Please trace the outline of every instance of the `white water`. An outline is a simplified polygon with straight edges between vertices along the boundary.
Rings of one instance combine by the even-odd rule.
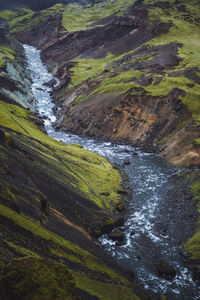
[[[110,142],[96,141],[91,139],[87,139],[73,134],[68,134],[61,131],[54,131],[53,124],[56,120],[53,110],[54,105],[50,96],[51,88],[45,85],[54,78],[42,63],[40,57],[40,51],[28,45],[24,45],[25,52],[29,68],[33,82],[32,87],[32,91],[36,99],[36,109],[44,119],[45,128],[49,136],[66,143],[77,143],[82,145],[87,149],[95,152],[105,157],[124,168],[128,176],[133,191],[132,200],[129,206],[129,215],[123,228],[126,238],[126,242],[124,246],[119,247],[105,235],[100,239],[105,248],[126,268],[133,270],[139,280],[145,288],[162,295],[166,294],[168,299],[195,300],[200,299],[200,291],[192,279],[190,272],[182,265],[179,253],[180,249],[174,238],[167,235],[163,235],[157,232],[155,224],[159,213],[159,206],[165,198],[170,189],[169,178],[179,171],[168,166],[160,156],[150,153],[145,153],[137,149],[124,145],[114,145]],[[177,274],[173,281],[169,281],[157,276],[156,272],[155,265],[159,260],[166,261],[176,269]],[[130,165],[124,166],[124,160],[130,160]]]

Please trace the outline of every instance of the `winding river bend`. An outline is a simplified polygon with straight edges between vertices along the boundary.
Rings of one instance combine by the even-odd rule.
[[[158,218],[163,201],[165,200],[171,188],[171,178],[180,171],[170,166],[158,155],[143,152],[139,149],[135,149],[130,146],[124,145],[116,145],[109,142],[98,141],[59,131],[54,131],[53,124],[56,120],[53,109],[54,105],[50,96],[51,88],[45,85],[54,78],[42,63],[40,57],[40,51],[31,46],[24,45],[25,53],[33,83],[31,88],[36,99],[36,109],[40,115],[44,120],[45,128],[49,136],[66,143],[77,143],[82,145],[87,149],[95,152],[105,157],[110,161],[119,165],[123,168],[128,176],[130,184],[132,188],[132,199],[129,204],[127,219],[123,228],[127,242],[122,246],[118,246],[105,235],[100,240],[106,250],[112,254],[122,266],[132,270],[145,289],[150,290],[158,294],[167,295],[168,299],[193,300],[200,299],[200,289],[196,286],[188,269],[184,267],[181,260],[179,243],[173,234],[169,236],[166,232],[162,233],[158,230]],[[176,275],[172,281],[165,280],[157,275],[155,266],[160,260],[167,262],[176,269]],[[127,159],[131,164],[123,164]],[[184,222],[176,225],[179,226],[184,226]]]

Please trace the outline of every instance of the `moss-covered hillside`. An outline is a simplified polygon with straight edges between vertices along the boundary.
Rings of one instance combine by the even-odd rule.
[[[13,37],[22,42],[38,46],[42,51],[42,57],[51,71],[61,80],[53,94],[56,104],[62,108],[58,115],[57,127],[87,136],[129,143],[149,149],[155,149],[175,165],[197,168],[188,175],[188,183],[199,201],[199,199],[200,129],[200,28],[200,4],[198,0],[153,0],[140,0],[136,1],[113,0],[85,6],[58,4],[48,9],[37,12],[25,9],[13,12],[7,10],[0,13],[0,17],[7,20],[7,29]],[[13,153],[12,145],[19,143],[24,144],[24,140],[28,140],[22,153],[22,158],[28,146],[31,156],[29,163],[37,170],[39,158],[39,177],[31,174],[29,183],[39,186],[39,193],[35,195],[37,207],[49,202],[55,207],[50,210],[48,217],[43,213],[41,217],[44,226],[50,226],[50,216],[56,213],[54,208],[60,212],[73,223],[86,229],[89,220],[95,219],[103,207],[110,209],[111,201],[119,200],[114,190],[109,200],[101,195],[98,183],[91,181],[93,169],[97,174],[101,174],[106,192],[111,182],[118,190],[119,179],[118,175],[107,162],[94,155],[94,156],[76,146],[65,146],[48,138],[28,123],[30,116],[23,116],[23,122],[17,128],[17,140],[13,132],[16,128],[15,118],[18,123],[18,115],[13,116],[13,108],[7,103],[2,103],[6,116],[15,121],[15,128],[10,126],[2,136],[3,145],[11,144],[8,153]],[[200,248],[199,250],[200,232],[197,227],[197,232],[185,246],[199,270]],[[65,199],[66,196],[57,196],[57,189],[62,194],[63,184],[65,189],[77,197],[76,210],[72,212],[71,201],[64,201],[60,207],[58,199]],[[48,174],[50,190],[47,199],[41,200],[47,191],[43,181],[44,166],[53,164],[55,172]],[[3,68],[5,58],[14,56],[13,49],[5,49],[1,63]],[[85,282],[88,291],[90,289],[83,279],[79,280],[75,274],[80,287]],[[109,170],[112,175],[109,180],[103,170]],[[67,178],[67,188],[63,182],[63,175],[67,173]],[[12,190],[8,187],[8,193],[15,194]],[[91,172],[86,174],[88,167]],[[48,207],[47,203],[41,206]]]
[[[0,44],[1,61],[0,74],[0,217],[0,299],[112,299],[112,295],[119,300],[125,294],[127,299],[140,299],[134,294],[130,282],[123,276],[122,272],[105,254],[102,249],[93,242],[89,234],[89,227],[96,221],[112,215],[115,205],[122,200],[119,192],[121,179],[117,170],[105,159],[84,149],[78,145],[66,145],[52,139],[44,133],[42,122],[34,114],[34,100],[30,88],[31,81],[25,69],[25,64],[22,47],[1,33]]]
[[[199,114],[200,110],[199,101],[200,94],[199,89],[200,82],[199,71],[199,1],[130,1],[118,0],[116,1],[106,1],[92,5],[82,6],[74,4],[66,5],[58,4],[48,9],[37,12],[22,10],[14,15],[9,11],[2,11],[0,16],[8,20],[9,31],[18,39],[42,48],[43,59],[48,63],[50,69],[61,79],[61,83],[55,92],[54,97],[62,108],[63,122],[58,125],[65,129],[86,135],[122,141],[126,141],[136,144],[150,147],[154,146],[174,164],[184,165],[199,164],[200,160],[199,151]]]

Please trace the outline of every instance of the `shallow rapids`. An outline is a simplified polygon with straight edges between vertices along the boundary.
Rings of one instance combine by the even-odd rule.
[[[49,136],[66,143],[77,143],[82,145],[87,149],[95,152],[105,157],[110,161],[119,165],[124,169],[128,177],[132,192],[132,199],[128,206],[128,216],[125,225],[122,229],[124,231],[126,240],[124,245],[118,246],[105,235],[100,240],[105,249],[111,253],[124,268],[132,270],[145,289],[150,290],[158,294],[167,295],[168,299],[195,300],[200,299],[200,291],[193,280],[189,270],[184,267],[181,261],[180,251],[180,247],[176,240],[175,236],[169,236],[166,234],[161,234],[157,229],[157,221],[160,210],[160,205],[164,201],[171,188],[170,178],[180,171],[168,165],[159,155],[143,152],[139,149],[135,149],[130,146],[124,145],[115,145],[109,142],[98,141],[59,131],[55,131],[52,124],[57,120],[53,110],[54,105],[50,96],[51,88],[47,85],[53,78],[41,61],[40,56],[40,51],[28,45],[24,45],[24,48],[32,81],[32,91],[36,99],[36,109],[41,117],[44,119],[45,128]],[[158,276],[155,265],[160,261],[164,261],[173,266],[176,271],[176,277],[171,281],[166,280]],[[58,80],[56,84],[60,84]],[[125,161],[129,163],[124,164]]]

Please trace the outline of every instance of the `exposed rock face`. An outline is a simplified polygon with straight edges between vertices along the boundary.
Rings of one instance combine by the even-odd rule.
[[[7,58],[6,63],[2,66],[1,70],[0,85],[0,96],[1,100],[6,99],[8,103],[12,103],[13,104],[17,103],[25,108],[29,108],[30,110],[35,111],[35,100],[31,90],[31,81],[30,76],[24,67],[25,64],[23,52],[23,48],[18,42],[13,39],[7,39],[6,34],[3,29],[1,29],[0,38],[0,45],[8,49],[14,48],[15,55],[20,58],[20,62],[13,59]]]

